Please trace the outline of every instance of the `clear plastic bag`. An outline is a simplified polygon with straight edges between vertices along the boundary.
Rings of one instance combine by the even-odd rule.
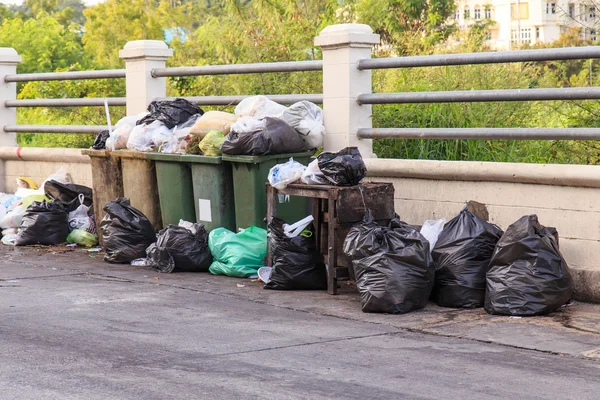
[[[168,141],[172,137],[172,133],[161,121],[155,121],[147,125],[137,125],[132,131],[126,146],[129,150],[133,150],[145,152],[154,150],[155,141],[160,143]]]
[[[323,142],[325,130],[323,123],[323,110],[315,104],[308,101],[302,101],[292,105],[283,112],[282,119],[295,129],[302,137],[306,144],[308,149],[315,149],[323,146]]]
[[[18,206],[12,210],[13,211],[8,212],[0,222],[0,228],[4,229],[15,228],[19,228],[26,210],[23,206]]]
[[[94,224],[94,220],[89,217],[89,208],[84,204],[85,196],[81,193],[78,198],[80,205],[73,211],[69,213],[69,227],[70,231],[79,230],[88,231],[95,231],[95,229],[91,229]]]
[[[283,164],[277,164],[269,171],[268,180],[271,185],[272,186],[277,189],[284,189],[290,184],[300,179],[306,168],[305,166],[300,163],[293,160],[291,157],[288,162]]]
[[[241,118],[231,125],[231,131],[239,133],[250,133],[263,130],[266,128],[266,120],[254,117],[246,116]]]
[[[436,244],[439,236],[443,229],[444,225],[447,221],[444,219],[437,220],[425,220],[421,228],[420,233],[427,239],[430,244],[430,252],[432,251]]]
[[[304,172],[301,177],[301,182],[312,185],[328,185],[329,181],[325,178],[324,174],[320,170],[318,165],[318,161],[319,160],[315,159],[307,166]]]
[[[252,96],[241,101],[236,107],[235,114],[240,117],[249,116],[258,118],[271,117],[277,118],[281,117],[284,112],[287,108],[271,100],[264,96]]]

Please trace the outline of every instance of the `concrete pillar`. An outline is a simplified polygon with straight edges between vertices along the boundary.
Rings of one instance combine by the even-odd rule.
[[[126,64],[126,85],[127,115],[131,116],[142,112],[146,110],[149,103],[157,98],[166,96],[166,78],[154,78],[150,75],[153,68],[164,68],[166,65],[166,60],[174,54],[163,41],[153,40],[138,40],[128,42],[119,53],[120,58],[124,59]]]
[[[17,65],[21,62],[22,58],[18,54],[14,48],[0,48],[0,126],[12,125],[16,125],[16,108],[8,108],[4,106],[6,100],[15,100],[17,95],[16,83],[7,83],[4,79],[6,75],[13,75],[17,73]],[[0,146],[8,146],[13,147],[17,146],[16,137],[16,133],[5,133],[2,129],[0,132]]]
[[[337,151],[345,147],[354,146],[358,147],[363,157],[373,157],[372,140],[360,139],[356,136],[358,128],[372,128],[372,105],[359,105],[356,100],[358,94],[372,93],[371,71],[358,71],[357,66],[357,60],[371,58],[372,47],[380,42],[380,37],[366,24],[341,24],[326,27],[315,39],[314,44],[322,48],[323,58],[323,69],[324,123],[326,130],[324,145],[325,151]]]

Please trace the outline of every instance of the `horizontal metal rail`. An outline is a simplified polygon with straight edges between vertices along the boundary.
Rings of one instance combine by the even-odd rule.
[[[357,136],[362,139],[466,139],[489,140],[600,140],[600,128],[363,128],[358,130]]]
[[[5,82],[23,82],[40,81],[69,80],[101,79],[116,78],[125,78],[126,74],[126,69],[115,69],[113,70],[104,70],[82,71],[55,72],[49,73],[36,73],[22,74],[6,75],[4,79]]]
[[[321,71],[323,67],[322,61],[318,60],[312,61],[303,61],[281,62],[246,64],[219,65],[186,67],[156,68],[151,71],[151,75],[155,78],[162,77],[189,76],[216,75],[248,74],[261,73],[288,72]]]
[[[96,126],[92,125],[6,125],[4,128],[4,132],[23,133],[73,133],[92,134],[96,134],[103,130],[107,130],[109,126],[100,125]]]
[[[554,88],[487,90],[447,91],[425,92],[376,93],[372,94],[361,94],[356,97],[359,104],[389,104],[422,103],[467,102],[494,102],[517,101],[565,100],[577,100],[600,99],[600,87],[582,87],[578,88]]]
[[[193,102],[199,105],[238,105],[243,99],[254,96],[252,95],[243,95],[241,96],[211,96],[189,97],[182,97],[191,102]],[[323,104],[323,94],[294,94],[292,95],[264,95],[268,98],[280,104],[292,104],[301,101],[309,101],[318,104]],[[167,98],[167,100],[172,100],[176,98]]]
[[[66,98],[64,99],[31,99],[9,100],[5,101],[5,107],[75,107],[98,106],[104,106],[105,98]],[[108,98],[106,99],[109,106],[126,106],[126,98],[121,97],[119,98]]]
[[[365,70],[395,68],[405,68],[481,64],[490,64],[520,62],[551,61],[560,60],[587,59],[593,59],[600,58],[600,46],[589,46],[585,47],[553,48],[544,49],[490,52],[416,56],[386,58],[364,59],[358,61],[357,66],[358,70]]]

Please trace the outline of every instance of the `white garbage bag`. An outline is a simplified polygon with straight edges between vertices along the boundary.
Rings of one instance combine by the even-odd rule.
[[[235,114],[239,117],[249,116],[259,118],[269,117],[280,118],[286,109],[286,107],[271,100],[264,96],[252,96],[241,101],[235,108]]]
[[[0,222],[0,228],[4,229],[15,228],[19,228],[26,210],[23,206],[18,206],[12,210],[5,215]]]
[[[130,150],[142,151],[143,152],[152,151],[155,145],[155,141],[161,143],[168,141],[172,135],[172,131],[168,128],[160,121],[155,121],[147,125],[146,124],[138,125],[133,129],[127,143],[127,148]]]
[[[446,219],[440,219],[438,220],[426,220],[423,224],[420,233],[427,239],[430,244],[430,253],[435,246],[440,235],[446,222]]]
[[[115,124],[114,128],[106,142],[105,149],[112,150],[116,150],[123,149],[127,148],[127,144],[131,133],[135,126],[137,121],[145,117],[148,113],[146,110],[145,112],[132,116],[127,116],[122,118]]]
[[[318,161],[319,160],[315,159],[308,165],[301,178],[302,182],[307,184],[314,185],[330,185],[329,181],[325,178],[324,174],[320,170],[318,165]]]
[[[302,101],[294,104],[283,112],[282,119],[295,129],[300,134],[307,145],[307,149],[315,149],[323,146],[323,141],[325,130],[323,123],[323,110],[315,104],[308,101]]]
[[[300,163],[293,160],[291,157],[288,162],[283,164],[277,164],[269,171],[268,180],[271,185],[272,186],[277,189],[284,189],[290,184],[300,179],[306,167]]]
[[[246,116],[238,119],[237,122],[233,123],[230,128],[232,132],[233,131],[241,134],[246,133],[250,133],[263,130],[266,128],[266,119],[261,119],[254,117]]]

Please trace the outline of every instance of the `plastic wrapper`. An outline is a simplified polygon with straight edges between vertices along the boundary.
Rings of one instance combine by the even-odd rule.
[[[304,142],[293,128],[288,125],[285,121],[275,118],[267,118],[265,120],[266,126],[264,130],[251,133],[240,133],[233,131],[227,136],[221,147],[221,153],[231,155],[257,155],[280,154],[299,152],[306,150]]]
[[[567,264],[559,250],[558,234],[554,228],[547,228],[540,224],[536,215],[529,215],[523,217],[508,227],[506,231],[496,246],[486,278],[487,286],[484,308],[488,313],[521,316],[544,315],[555,311],[570,300],[573,290],[573,280]]]
[[[19,228],[22,222],[23,217],[25,214],[26,209],[21,206],[17,206],[12,210],[7,212],[0,222],[0,228],[5,229],[15,228]]]
[[[366,175],[367,170],[359,150],[355,147],[348,147],[336,153],[326,152],[321,153],[318,157],[318,167],[325,177],[331,184],[339,186],[351,186],[359,184]]]
[[[57,202],[50,203],[46,202],[34,202],[26,211],[21,223],[20,230],[15,245],[22,246],[39,244],[44,245],[56,245],[64,242],[69,234],[68,219],[68,215],[63,206]]]
[[[235,113],[238,117],[251,116],[249,117],[262,118],[267,117],[280,118],[287,108],[271,100],[264,96],[253,96],[244,99],[235,107]]]
[[[360,294],[363,312],[401,314],[425,307],[432,291],[435,272],[428,241],[413,227],[397,219],[392,219],[388,226],[378,226],[368,212],[363,222],[351,228],[344,242],[343,251],[352,261],[357,287]]]
[[[236,234],[224,228],[217,228],[210,232],[209,237],[209,248],[213,256],[214,260],[209,269],[209,272],[216,275],[225,275],[242,278],[249,277],[257,274],[257,270],[264,265],[264,259],[267,254],[267,230],[253,226]]]
[[[281,190],[286,188],[290,184],[300,179],[306,168],[305,166],[300,163],[293,160],[291,157],[287,163],[278,164],[271,168],[268,175],[268,180],[272,187]]]
[[[98,242],[97,235],[81,229],[76,229],[71,231],[66,239],[67,243],[81,245],[79,246],[90,247],[95,246]]]
[[[248,116],[239,118],[235,123],[231,124],[231,131],[234,131],[240,134],[243,133],[251,133],[263,130],[266,128],[266,120]]]
[[[148,109],[149,115],[141,119],[137,123],[137,125],[150,124],[156,121],[162,122],[167,128],[171,129],[178,125],[182,124],[189,120],[193,115],[198,114],[202,115],[204,112],[195,104],[181,98],[173,100],[153,101],[149,104]]]
[[[186,228],[181,226],[170,225],[159,232],[157,240],[155,244],[147,249],[148,266],[149,265],[161,272],[168,273],[176,271],[187,272],[207,272],[213,260],[211,253],[208,247],[208,233],[202,223],[193,224],[193,232]]]
[[[311,224],[295,237],[288,237],[284,231],[284,221],[275,217],[268,222],[268,237],[269,251],[273,264],[270,277],[264,289],[287,290],[327,290],[327,273],[323,258],[316,246],[313,226]]]
[[[301,177],[301,182],[312,185],[329,185],[330,183],[325,177],[323,173],[320,170],[318,164],[318,160],[316,159],[309,163],[309,164],[306,168]]]
[[[204,113],[190,129],[189,133],[193,135],[200,136],[201,139],[210,132],[215,130],[220,132],[224,135],[227,135],[231,129],[231,125],[238,120],[238,116],[230,113],[219,111],[209,111]]]
[[[69,228],[71,231],[76,230],[81,230],[86,231],[94,235],[96,234],[96,229],[95,222],[94,218],[90,216],[90,207],[86,206],[84,203],[85,198],[83,194],[80,194],[78,200],[80,205],[73,211],[69,212]]]
[[[323,146],[323,142],[325,130],[323,123],[323,110],[315,104],[308,101],[302,101],[292,105],[282,113],[282,119],[295,129],[302,137],[306,144],[307,149],[316,149]]]
[[[225,139],[225,136],[219,131],[214,130],[207,133],[205,137],[200,141],[199,147],[203,154],[207,156],[221,156],[221,146]]]
[[[419,232],[427,239],[430,244],[430,248],[432,252],[442,231],[446,222],[445,218],[437,220],[425,220]]]
[[[435,284],[433,296],[438,305],[445,307],[451,307],[474,308],[483,306],[485,296],[486,276],[496,244],[502,235],[502,230],[474,214],[465,207],[458,215],[447,223],[440,234],[432,253],[436,269]]]
[[[129,199],[119,198],[109,203],[102,209],[107,213],[101,223],[101,229],[105,254],[104,260],[111,263],[128,263],[135,259],[145,257],[147,248],[157,239],[152,225],[145,215],[130,205]]]

